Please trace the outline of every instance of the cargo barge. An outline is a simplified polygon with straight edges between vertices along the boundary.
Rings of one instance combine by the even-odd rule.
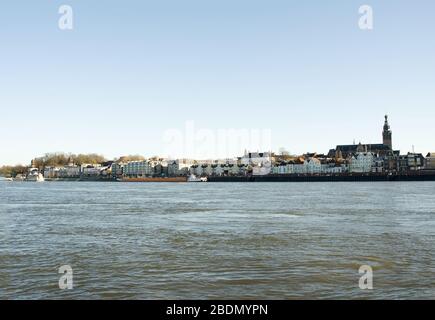
[[[178,182],[187,182],[187,177],[181,176],[179,177],[152,177],[132,178],[128,178],[126,177],[118,179],[117,181],[122,182],[173,182],[171,183]]]

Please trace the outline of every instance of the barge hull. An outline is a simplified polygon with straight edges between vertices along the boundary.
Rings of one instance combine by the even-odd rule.
[[[125,178],[118,180],[121,182],[173,182],[171,183],[178,182],[187,182],[187,177],[170,177],[164,178],[154,177],[151,177],[147,178]]]

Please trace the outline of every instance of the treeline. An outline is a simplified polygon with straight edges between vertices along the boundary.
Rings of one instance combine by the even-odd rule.
[[[32,166],[36,168],[42,169],[46,167],[50,167],[65,166],[71,164],[79,166],[83,164],[100,164],[105,162],[108,160],[103,156],[95,153],[87,154],[58,153],[46,153],[44,156],[36,158],[32,160]],[[14,166],[6,166],[0,167],[0,176],[9,177],[16,177],[17,174],[25,174],[28,172],[29,166],[18,165]],[[140,155],[127,155],[114,159],[115,163],[116,162],[141,161],[146,159]]]
[[[116,159],[115,158],[115,162],[119,163],[123,163],[131,161],[142,161],[146,158],[140,155],[129,155],[127,156],[122,156]]]
[[[102,163],[107,161],[104,156],[96,154],[77,154],[79,155],[74,154],[56,153],[48,153],[43,156],[32,160],[32,165],[37,168],[63,166],[70,164],[78,165],[87,164],[97,164]]]
[[[0,167],[0,176],[8,177],[15,177],[19,174],[26,174],[28,170],[28,166],[18,165],[16,166],[4,166]]]
[[[109,161],[102,155],[93,153],[89,154],[83,154],[61,153],[48,153],[43,156],[33,159],[32,165],[37,168],[63,166],[70,164],[77,165],[79,166],[83,164],[99,164]],[[128,155],[126,156],[122,156],[113,160],[116,162],[141,161],[145,159],[142,155]]]

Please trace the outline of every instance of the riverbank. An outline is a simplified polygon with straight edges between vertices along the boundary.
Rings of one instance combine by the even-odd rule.
[[[435,181],[435,174],[392,175],[377,175],[372,174],[368,175],[331,175],[327,176],[317,175],[276,175],[254,176],[249,176],[239,177],[235,176],[217,177],[210,177],[208,182],[379,182],[412,181]]]
[[[207,182],[385,182],[408,181],[435,181],[435,171],[421,171],[421,172],[401,174],[352,174],[330,175],[298,175],[286,174],[278,175],[250,176],[211,176],[207,177]],[[82,181],[99,182],[138,182],[142,183],[149,182],[164,182],[169,183],[186,182],[188,177],[170,177],[164,178],[160,177],[150,178],[132,178],[120,179],[112,177],[97,177],[54,178],[47,178],[44,180],[51,182],[78,182]]]

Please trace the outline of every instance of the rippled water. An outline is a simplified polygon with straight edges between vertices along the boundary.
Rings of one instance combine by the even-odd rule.
[[[144,184],[73,182],[20,183],[0,182],[0,298],[17,299],[65,299],[69,298],[112,299],[254,299],[353,298],[375,299],[386,298],[435,299],[435,183],[268,183]],[[358,268],[366,263],[374,268],[374,290],[362,291],[358,285]],[[58,268],[62,265],[70,265],[73,269],[74,289],[60,291]]]

